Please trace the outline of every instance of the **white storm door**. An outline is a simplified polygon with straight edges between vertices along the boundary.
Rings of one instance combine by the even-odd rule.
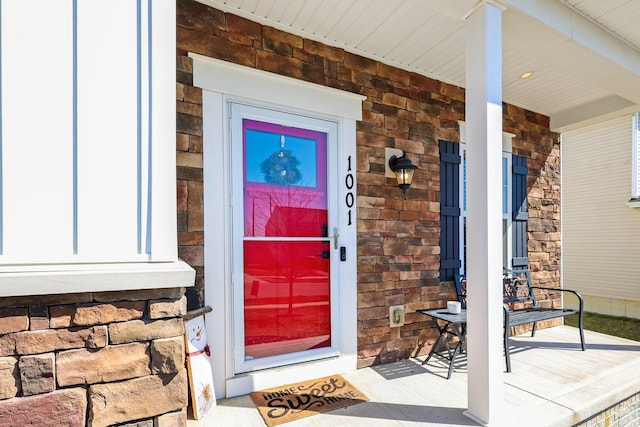
[[[339,259],[337,212],[337,122],[276,109],[272,107],[231,101],[228,105],[231,121],[231,169],[233,220],[232,238],[233,254],[232,288],[234,374],[335,356],[339,354],[339,278],[337,266]]]

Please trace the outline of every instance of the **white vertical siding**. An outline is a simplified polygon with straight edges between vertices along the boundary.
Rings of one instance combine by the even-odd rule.
[[[10,0],[1,3],[2,105],[2,227],[2,258],[24,259],[28,256],[37,259],[44,259],[50,254],[71,254],[73,246],[73,125],[70,113],[73,107],[73,49],[72,4],[39,0],[28,1]],[[27,21],[31,30],[24,28]]]
[[[138,86],[137,35],[140,30],[137,24],[137,10],[135,1],[118,0],[107,2],[78,2],[77,17],[77,149],[78,237],[77,250],[79,255],[89,254],[108,258],[111,252],[132,254],[137,253],[138,169],[138,127],[142,127],[138,115]]]
[[[55,1],[47,0],[3,0],[0,4],[0,62],[2,69],[0,84],[0,227],[0,264],[157,261],[171,261],[177,258],[175,215],[175,2],[144,0]]]
[[[632,172],[632,117],[628,116],[594,126],[562,134],[562,198],[563,230],[563,283],[566,288],[578,290],[585,295],[634,301],[640,301],[640,288],[637,283],[640,252],[640,210],[630,208],[625,204],[629,199],[629,187]]]
[[[150,114],[150,137],[152,141],[151,170],[152,184],[149,189],[151,193],[149,209],[154,213],[146,219],[151,222],[142,229],[146,231],[146,252],[151,254],[152,260],[177,259],[176,202],[176,91],[176,59],[175,55],[176,39],[176,1],[157,2],[149,0],[149,4],[154,6],[151,12],[152,25],[149,33],[152,39],[150,46],[150,65],[149,69],[153,71],[150,86],[151,99],[149,103],[153,109]]]

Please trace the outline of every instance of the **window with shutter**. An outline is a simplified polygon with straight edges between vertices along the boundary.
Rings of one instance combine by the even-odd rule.
[[[440,159],[440,185],[441,225],[440,245],[441,253],[440,281],[451,281],[456,273],[464,274],[466,265],[466,237],[466,144],[443,141],[439,141]],[[504,133],[503,138],[502,179],[503,265],[511,269],[523,269],[528,267],[527,234],[527,223],[528,219],[526,182],[528,172],[526,158],[511,154],[511,139],[513,135]],[[464,129],[461,125],[461,138],[465,136]]]
[[[528,219],[527,200],[527,175],[528,171],[525,157],[513,155],[512,158],[513,169],[512,174],[512,209],[513,213],[512,228],[512,256],[512,269],[527,269],[529,264],[527,245],[527,223]]]
[[[460,203],[460,166],[461,162],[460,149],[461,144],[439,140],[440,158],[440,202],[441,210],[440,225],[441,229],[440,240],[441,256],[440,281],[451,281],[456,273],[460,271],[461,264],[460,243],[460,218],[461,214]]]

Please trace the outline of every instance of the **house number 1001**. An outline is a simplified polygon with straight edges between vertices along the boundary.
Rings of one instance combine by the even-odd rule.
[[[352,225],[352,207],[353,209],[355,199],[353,191],[354,185],[354,177],[352,173],[351,174],[352,169],[351,162],[351,156],[348,156],[347,160],[348,160],[347,174],[345,177],[345,185],[348,191],[345,197],[345,203],[348,209],[347,213],[348,215],[348,226]]]

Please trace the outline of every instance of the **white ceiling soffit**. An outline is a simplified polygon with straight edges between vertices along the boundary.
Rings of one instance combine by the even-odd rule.
[[[558,0],[570,7],[597,24],[607,31],[613,34],[640,52],[640,30],[638,10],[638,5],[636,0]]]
[[[574,127],[620,114],[625,114],[637,109],[640,104],[640,52],[628,43],[576,11],[555,0],[502,0],[508,7],[503,24],[505,44],[513,44],[521,51],[547,61],[566,74],[575,85],[583,81],[587,87],[593,88],[590,95],[581,97],[579,89],[567,93],[576,97],[573,105],[549,110],[553,130],[567,130]],[[640,1],[631,10],[640,18]],[[614,1],[600,1],[613,7]]]
[[[503,17],[503,96],[505,101],[551,117],[552,129],[560,131],[636,110],[640,104],[640,27],[640,0],[498,0],[507,7]],[[287,32],[343,49],[347,51],[459,86],[465,87],[465,23],[461,18],[479,2],[472,0],[198,0],[214,7]],[[518,78],[524,71],[534,71],[534,77],[525,80]]]
[[[475,4],[476,0],[321,0],[197,0],[202,3],[293,34],[343,49],[347,51],[407,70],[416,72],[458,86],[464,86],[465,57],[464,22],[461,18]]]

